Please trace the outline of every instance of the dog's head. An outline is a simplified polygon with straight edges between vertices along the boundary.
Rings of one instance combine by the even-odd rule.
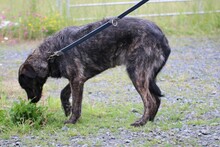
[[[31,100],[32,103],[36,103],[40,100],[44,83],[45,83],[47,78],[43,78],[38,76],[31,64],[24,64],[26,63],[22,64],[20,68],[19,69],[18,81],[19,81],[21,87],[26,91],[28,99]]]

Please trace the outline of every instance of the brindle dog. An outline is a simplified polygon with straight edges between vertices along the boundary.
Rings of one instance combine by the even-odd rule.
[[[75,124],[81,115],[81,111],[83,90],[84,83],[89,79],[102,72],[118,65],[125,65],[128,74],[135,87],[142,99],[144,106],[144,112],[142,118],[132,124],[134,126],[143,126],[148,120],[153,121],[161,102],[160,97],[162,96],[159,88],[156,84],[156,77],[166,62],[170,53],[170,48],[167,40],[165,36],[158,26],[147,20],[126,17],[118,22],[117,26],[112,26],[99,33],[77,46],[58,57],[53,62],[48,60],[50,55],[66,46],[110,20],[107,19],[86,25],[77,27],[74,26],[65,28],[54,35],[45,39],[43,43],[39,45],[20,67],[19,72],[19,82],[22,88],[26,91],[28,99],[35,103],[39,101],[41,97],[43,86],[48,77],[59,78],[63,77],[69,79],[69,84],[61,91],[61,102],[66,116],[71,115],[69,119],[65,122]],[[72,95],[72,105],[70,104],[69,99]]]

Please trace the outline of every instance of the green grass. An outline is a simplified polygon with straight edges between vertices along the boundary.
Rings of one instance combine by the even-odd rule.
[[[0,0],[1,5],[0,6],[1,11],[0,13],[0,17],[19,23],[19,25],[14,27],[10,27],[6,29],[0,29],[0,39],[3,39],[5,36],[11,38],[27,39],[31,39],[42,38],[52,34],[57,31],[67,26],[74,25],[82,25],[97,20],[77,21],[77,19],[82,18],[96,18],[99,20],[107,16],[116,16],[118,15],[130,7],[132,5],[118,5],[114,6],[92,7],[71,8],[70,14],[69,18],[66,14],[66,5],[64,0],[63,5],[63,12],[60,14],[59,10],[56,5],[56,0],[49,0],[41,1],[31,0],[27,2],[23,0],[12,1],[4,0]],[[183,15],[167,17],[144,17],[157,23],[167,34],[180,35],[190,35],[213,34],[219,34],[220,26],[220,13],[211,13],[213,14],[195,15]],[[200,10],[199,9],[198,1],[192,0],[191,2],[179,3],[161,3],[157,4],[153,3],[148,3],[132,13],[132,15],[141,14],[164,13],[183,12],[188,11],[192,12]],[[220,5],[218,0],[202,0],[202,7],[204,11],[209,11],[220,10]],[[71,1],[71,4],[87,3],[110,2],[106,0],[93,0],[91,1],[85,0],[81,1]],[[122,1],[120,0],[111,0],[114,1]]]
[[[32,127],[36,128],[40,128],[46,124],[47,122],[47,118],[48,116],[46,115],[47,109],[46,107],[38,106],[29,102],[29,101],[19,99],[21,100],[18,102],[13,103],[13,105],[9,112],[10,117],[12,122],[16,125],[25,124],[27,124]],[[49,113],[48,115],[50,115]]]
[[[117,106],[106,106],[105,104],[101,104],[90,105],[86,103],[83,106],[82,116],[76,125],[67,125],[70,131],[66,132],[67,136],[73,136],[80,135],[87,136],[91,134],[96,135],[100,129],[104,128],[112,130],[113,132],[117,130],[123,124],[129,127],[129,120],[135,120],[135,116],[129,111],[132,107],[119,105]],[[52,102],[49,97],[48,104],[48,112],[47,121],[45,125],[40,128],[34,129],[29,123],[25,123],[16,125],[12,123],[11,116],[9,113],[9,109],[0,110],[0,115],[1,119],[0,123],[2,127],[0,127],[0,137],[9,137],[15,133],[21,136],[28,133],[38,133],[37,130],[41,130],[39,133],[43,132],[47,134],[55,132],[63,131],[60,129],[64,126],[63,121],[69,118],[65,118],[63,113],[60,107],[59,100],[54,98]],[[4,105],[4,101],[1,101],[1,104]]]
[[[165,132],[170,130],[174,128],[182,128],[184,122],[188,125],[215,125],[220,119],[216,118],[208,120],[205,120],[202,116],[202,114],[209,110],[214,108],[206,107],[204,111],[204,109],[198,109],[202,105],[196,107],[192,104],[187,104],[182,105],[177,103],[173,104],[163,101],[161,108],[154,123],[148,122],[145,126],[138,128],[131,127],[130,124],[140,117],[130,111],[134,108],[142,115],[142,104],[134,104],[129,102],[116,104],[94,103],[92,105],[86,101],[83,103],[83,107],[82,116],[76,124],[72,125],[66,125],[67,129],[66,131],[63,131],[64,123],[63,125],[63,121],[69,118],[64,117],[64,114],[61,109],[59,99],[55,99],[51,97],[52,98],[48,98],[44,105],[42,103],[37,104],[44,107],[48,107],[47,115],[47,122],[43,126],[39,128],[35,128],[31,127],[31,125],[27,123],[15,125],[12,121],[9,113],[10,107],[5,108],[0,110],[0,118],[1,116],[0,125],[0,138],[8,138],[13,135],[16,135],[21,137],[27,135],[31,135],[39,136],[39,138],[50,139],[50,134],[61,136],[58,140],[65,140],[68,144],[68,139],[75,136],[95,136],[99,134],[101,129],[107,130],[115,134],[119,134],[120,131],[119,128],[123,128],[131,131],[136,132],[140,131],[148,133],[156,129]],[[185,120],[185,118],[192,108],[196,108],[195,109],[196,114],[193,119]],[[151,145],[158,144],[159,140],[156,139],[146,142],[147,145]],[[5,100],[0,101],[0,105],[8,105]],[[43,145],[43,141],[39,143]]]

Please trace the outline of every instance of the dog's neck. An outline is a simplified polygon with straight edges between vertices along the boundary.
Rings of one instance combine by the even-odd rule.
[[[30,55],[29,56],[26,61],[28,63],[31,65],[39,77],[43,78],[47,78],[49,74],[48,62],[47,61],[46,57],[42,56],[38,48],[36,49],[35,49],[33,53]]]

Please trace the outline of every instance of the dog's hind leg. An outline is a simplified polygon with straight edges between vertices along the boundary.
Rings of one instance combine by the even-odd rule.
[[[69,101],[71,93],[71,91],[70,84],[67,84],[61,92],[60,96],[62,105],[62,107],[66,116],[69,116],[71,112],[71,105]]]
[[[149,78],[148,80],[146,76],[147,72],[148,71],[142,71],[144,70],[139,68],[141,67],[135,67],[135,69],[127,68],[128,73],[131,80],[132,80],[133,84],[140,95],[142,99],[144,106],[144,113],[142,117],[137,121],[134,123],[130,125],[135,126],[142,126],[146,124],[148,120],[153,120],[154,116],[155,116],[159,106],[157,103],[157,101],[154,96],[150,93],[149,86]]]
[[[150,116],[149,121],[154,121],[154,119],[156,115],[160,105],[161,101],[160,97],[164,96],[162,95],[160,90],[158,86],[156,84],[155,80],[153,80],[151,81],[150,82],[149,88],[151,95],[156,102],[157,107],[153,114]]]
[[[160,99],[161,93],[159,87],[156,85],[155,80],[156,76],[161,68],[164,66],[164,59],[159,56],[161,55],[155,55],[154,53],[150,54],[146,54],[146,49],[142,48],[139,48],[128,57],[127,65],[127,71],[129,76],[133,83],[133,84],[140,95],[142,99],[144,106],[144,112],[143,116],[139,120],[132,124],[130,125],[135,126],[141,126],[147,123],[147,121],[153,121],[154,118],[157,112],[160,105]]]
[[[72,108],[71,106],[72,113],[69,119],[64,123],[69,123],[73,124],[77,122],[77,121],[81,115],[82,99],[83,94],[83,90],[84,82],[78,81],[72,80],[74,81],[70,81],[70,85],[72,96]]]

